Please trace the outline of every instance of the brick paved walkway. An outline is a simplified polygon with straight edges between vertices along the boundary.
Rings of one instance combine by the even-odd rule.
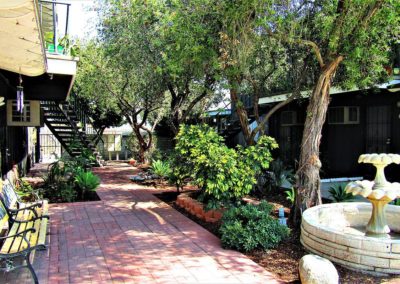
[[[133,174],[133,168],[121,165],[95,169],[103,181],[98,191],[102,201],[52,205],[50,209],[51,221],[48,251],[36,253],[35,265],[41,284],[74,283],[273,283],[278,283],[271,274],[238,252],[221,249],[219,239],[154,196],[155,190],[144,188],[129,181],[128,176]],[[12,273],[0,274],[0,283],[32,283],[30,275],[23,268]]]

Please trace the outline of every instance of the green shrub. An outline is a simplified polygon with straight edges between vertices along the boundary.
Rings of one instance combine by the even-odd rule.
[[[345,184],[337,184],[335,185],[330,187],[329,190],[330,195],[335,202],[341,202],[352,201],[354,198],[352,194],[345,191]]]
[[[72,202],[76,201],[78,197],[83,198],[85,193],[86,192],[92,190],[91,188],[97,188],[100,179],[88,170],[91,168],[91,164],[95,158],[87,151],[83,151],[82,155],[76,157],[64,156],[59,160],[49,165],[46,177],[44,177],[45,183],[43,187],[43,196],[53,202]],[[85,174],[83,173],[90,172],[90,174]]]
[[[152,173],[162,178],[167,178],[169,175],[171,171],[168,161],[157,160],[153,160],[151,164],[151,168],[150,169]]]
[[[208,208],[213,208],[218,207],[223,203],[239,199],[250,192],[257,181],[256,178],[259,173],[268,168],[272,157],[270,150],[276,148],[277,144],[273,138],[265,136],[260,137],[256,145],[245,148],[239,146],[235,149],[228,148],[223,142],[223,138],[216,133],[212,128],[206,125],[194,125],[188,126],[182,125],[176,139],[175,156],[178,162],[173,163],[173,172],[178,171],[180,177],[188,176],[192,178],[195,184],[201,188],[203,197],[207,204]]]
[[[168,176],[168,182],[171,184],[175,185],[177,189],[178,194],[179,193],[181,189],[182,189],[186,179],[191,177],[191,173],[189,172],[187,168],[188,164],[188,159],[187,159],[182,156],[178,154],[176,150],[175,150],[170,153],[170,154],[168,158],[170,167],[170,172]]]
[[[98,186],[99,186],[100,182],[100,180],[98,176],[94,174],[90,171],[86,171],[81,169],[77,171],[74,180],[77,187],[81,192],[81,196],[83,197],[85,193],[91,191],[95,191]]]
[[[230,248],[242,251],[250,251],[256,248],[260,248],[267,249],[275,247],[285,238],[289,235],[289,229],[285,226],[280,224],[278,220],[273,218],[270,214],[272,209],[271,205],[264,201],[257,205],[247,204],[236,207],[232,207],[224,213],[222,220],[222,224],[220,228],[221,237],[221,241],[224,248]]]

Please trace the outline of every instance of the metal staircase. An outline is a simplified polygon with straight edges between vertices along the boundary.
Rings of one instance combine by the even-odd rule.
[[[83,105],[75,95],[71,95],[69,102],[41,101],[41,106],[44,112],[44,121],[46,125],[57,139],[68,154],[74,157],[81,155],[85,151],[87,151],[95,157],[97,162],[92,165],[97,166],[101,165],[101,157],[96,148],[97,143],[100,141],[104,129],[96,129],[91,125],[90,120],[84,109],[85,105]]]

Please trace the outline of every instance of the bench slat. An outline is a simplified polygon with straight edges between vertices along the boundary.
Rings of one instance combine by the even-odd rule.
[[[15,223],[9,231],[9,235],[16,234],[17,232],[21,232],[32,227],[36,229],[35,233],[27,232],[26,236],[31,246],[37,245],[41,235],[44,234],[44,240],[46,233],[41,233],[41,230],[46,231],[47,219],[42,219],[44,220],[39,220],[33,221],[26,223]],[[17,237],[12,239],[7,239],[2,248],[0,252],[3,253],[14,253],[25,249],[29,246],[22,237]],[[19,213],[17,217],[21,220],[28,220],[34,217],[33,211],[29,210],[24,210]]]

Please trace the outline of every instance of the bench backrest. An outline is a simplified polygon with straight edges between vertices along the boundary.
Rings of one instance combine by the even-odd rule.
[[[0,201],[0,232],[7,223],[8,225],[8,216],[7,212],[4,207],[2,203]],[[3,183],[0,178],[0,188],[4,187],[3,186]]]
[[[15,207],[18,200],[18,197],[16,193],[12,184],[7,180],[8,181],[4,181],[3,184],[1,193],[0,197],[4,203],[5,207],[9,208],[13,208]]]

